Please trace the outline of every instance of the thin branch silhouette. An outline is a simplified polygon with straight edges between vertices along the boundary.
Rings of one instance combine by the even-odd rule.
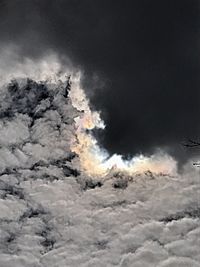
[[[200,142],[195,141],[190,139],[188,139],[188,143],[183,143],[183,146],[191,148],[200,146]]]

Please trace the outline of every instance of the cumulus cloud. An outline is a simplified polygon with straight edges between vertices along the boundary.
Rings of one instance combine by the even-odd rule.
[[[71,82],[64,74],[59,78],[40,81],[40,76],[20,79],[14,80],[1,86],[0,111],[0,266],[5,267],[18,266],[30,267],[103,266],[124,266],[145,267],[198,266],[200,262],[199,249],[200,219],[199,193],[199,176],[198,169],[194,169],[190,165],[186,166],[183,174],[159,172],[155,173],[148,170],[149,164],[142,171],[133,173],[114,168],[104,175],[88,175],[82,165],[82,154],[72,150],[75,141],[80,142],[76,135],[81,133],[92,138],[90,131],[95,125],[103,126],[98,113],[91,113],[89,105],[85,98],[84,93],[79,87],[79,77],[72,73]],[[32,68],[40,75],[40,64]],[[52,64],[47,64],[47,74],[51,73]]]

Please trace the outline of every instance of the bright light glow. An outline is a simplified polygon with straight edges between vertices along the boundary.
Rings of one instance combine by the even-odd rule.
[[[104,176],[113,170],[125,172],[131,175],[140,172],[150,171],[156,173],[163,173],[172,174],[176,173],[177,167],[176,161],[168,155],[164,153],[160,152],[150,157],[145,157],[142,155],[134,157],[130,160],[123,160],[121,155],[116,154],[109,156],[108,152],[100,148],[95,137],[87,130],[91,130],[95,128],[105,128],[104,122],[102,121],[98,112],[92,112],[89,106],[89,102],[83,90],[81,89],[80,84],[81,73],[78,73],[78,75],[72,77],[72,88],[69,94],[72,102],[72,105],[77,108],[78,111],[80,111],[80,115],[75,119],[76,131],[76,138],[72,140],[71,149],[79,155],[82,168],[88,175],[95,176]]]

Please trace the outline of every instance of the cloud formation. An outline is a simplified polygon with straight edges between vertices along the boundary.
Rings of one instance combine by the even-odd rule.
[[[80,105],[80,95],[72,97],[73,92],[70,88],[69,80],[56,79],[41,82],[23,78],[12,81],[8,84],[1,87],[0,110],[0,255],[0,265],[5,267],[18,266],[22,267],[71,266],[132,266],[136,267],[155,266],[161,267],[178,266],[199,266],[200,261],[199,254],[200,211],[199,200],[199,178],[198,169],[192,169],[190,165],[186,166],[184,174],[171,176],[163,173],[157,174],[148,171],[131,175],[113,170],[104,177],[88,176],[81,168],[79,156],[71,151],[71,141],[77,132],[76,118],[84,113],[72,104],[76,102]],[[82,101],[82,109],[88,107]]]
[[[146,267],[200,266],[199,247],[200,221],[199,170],[192,167],[191,162],[183,166],[182,174],[176,173],[176,161],[167,154],[173,155],[180,161],[188,160],[196,152],[184,151],[179,144],[186,138],[198,138],[200,132],[198,123],[199,113],[199,16],[198,1],[142,1],[122,2],[109,0],[95,1],[58,0],[54,1],[0,0],[0,187],[0,266],[7,267],[54,267],[79,266],[84,267],[95,266]],[[137,172],[128,171],[132,162],[129,158],[139,159],[141,153],[145,164],[136,161]],[[106,122],[105,135],[98,134],[95,128],[104,128],[101,118]],[[154,153],[157,148],[164,150],[164,154]],[[68,75],[72,78],[73,90]],[[78,70],[83,74],[80,80]],[[84,95],[90,96],[90,102]],[[93,111],[100,110],[101,114]]]

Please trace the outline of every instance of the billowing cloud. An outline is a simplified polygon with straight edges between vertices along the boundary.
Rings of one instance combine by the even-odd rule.
[[[50,57],[34,63],[30,76],[33,80],[24,78],[15,80],[1,86],[0,113],[0,265],[8,267],[15,266],[25,267],[68,266],[132,266],[136,267],[155,266],[198,266],[200,262],[199,253],[200,210],[199,203],[199,172],[189,162],[182,175],[175,172],[167,173],[163,170],[156,173],[149,171],[151,161],[141,170],[135,173],[127,172],[120,168],[112,168],[106,175],[88,174],[86,160],[90,161],[94,171],[99,165],[94,159],[103,153],[100,147],[96,150],[91,149],[98,145],[97,141],[91,147],[91,143],[85,146],[83,140],[90,141],[96,141],[91,131],[95,127],[104,127],[99,113],[91,111],[89,102],[80,86],[80,72],[76,73],[72,69],[68,74],[62,73],[56,64],[56,71],[57,75],[51,76],[51,70],[55,67]],[[167,157],[169,165],[162,163],[169,171],[169,166],[175,167],[175,161]],[[157,167],[162,167],[161,158],[157,157],[158,162]],[[42,70],[46,70],[42,80],[40,81]],[[71,74],[71,82],[67,77]],[[18,68],[18,73],[24,72]],[[117,161],[112,159],[112,163]]]

